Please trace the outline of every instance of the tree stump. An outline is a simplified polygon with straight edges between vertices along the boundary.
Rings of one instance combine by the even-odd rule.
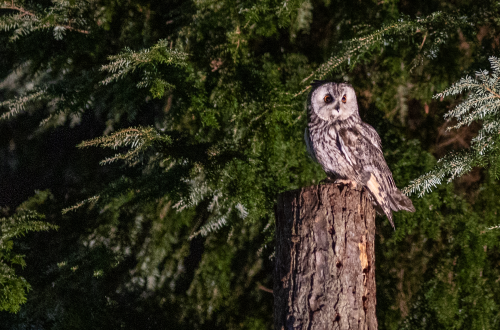
[[[278,197],[276,213],[276,242],[274,280],[274,321],[276,330],[295,330],[366,329],[373,330],[377,329],[374,243],[375,237],[375,211],[367,191],[359,186],[354,188],[341,184],[330,183],[282,193]]]

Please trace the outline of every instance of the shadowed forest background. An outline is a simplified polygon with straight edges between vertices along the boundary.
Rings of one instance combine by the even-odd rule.
[[[318,183],[326,174],[307,156],[303,139],[308,88],[314,78],[352,83],[357,93],[361,117],[376,129],[382,138],[384,154],[399,189],[439,166],[455,169],[454,159],[473,146],[476,136],[493,151],[481,154],[448,179],[410,189],[417,213],[395,213],[395,232],[385,217],[377,217],[376,251],[377,312],[380,329],[500,329],[500,229],[490,229],[500,224],[498,149],[500,90],[493,87],[489,114],[473,113],[469,124],[449,130],[458,120],[443,117],[467,98],[467,91],[455,97],[433,96],[481,70],[499,69],[490,57],[500,55],[500,1],[461,1],[291,0],[287,1],[177,0],[78,0],[0,1],[0,328],[12,329],[272,329],[273,294],[274,210],[277,193]],[[492,135],[482,140],[484,123]]]

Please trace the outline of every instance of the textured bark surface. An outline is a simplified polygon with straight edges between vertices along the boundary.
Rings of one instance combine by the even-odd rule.
[[[291,329],[315,330],[332,329],[377,329],[374,244],[375,230],[375,211],[369,198],[368,192],[360,187],[352,188],[339,184],[331,184],[308,187],[279,194],[276,212],[276,247],[274,277],[274,321],[276,330]]]

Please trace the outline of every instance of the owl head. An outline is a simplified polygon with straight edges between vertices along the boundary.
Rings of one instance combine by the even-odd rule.
[[[313,88],[309,96],[308,106],[311,116],[314,112],[321,120],[329,122],[342,121],[352,116],[359,117],[358,106],[355,91],[351,85],[344,83],[339,83],[320,81],[315,81],[313,84]]]

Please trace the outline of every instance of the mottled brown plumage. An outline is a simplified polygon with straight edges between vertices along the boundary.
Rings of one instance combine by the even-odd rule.
[[[308,101],[308,125],[305,132],[305,139],[308,152],[314,160],[321,164],[327,175],[338,180],[350,180],[367,188],[370,192],[376,203],[389,219],[393,227],[392,211],[405,210],[411,212],[415,211],[411,200],[396,187],[392,174],[383,156],[380,137],[372,127],[362,121],[359,115],[355,92],[350,84],[338,84],[331,82],[315,82]]]

